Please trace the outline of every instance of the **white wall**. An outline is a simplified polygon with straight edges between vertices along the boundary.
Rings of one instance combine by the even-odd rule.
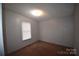
[[[32,43],[36,41],[37,39],[38,41],[38,30],[37,26],[38,28],[38,23],[35,21],[31,19],[29,19],[13,11],[9,10],[4,10],[5,12],[5,18],[6,24],[7,38],[7,47],[8,53],[10,53],[19,49],[26,46],[27,45]],[[21,24],[23,21],[28,22],[32,23],[31,24],[32,29],[31,27],[32,31],[31,29],[32,32],[32,39],[24,41],[22,39],[22,30],[21,26],[23,26]]]
[[[74,44],[74,48],[78,49],[77,50],[77,55],[79,55],[79,4],[77,4],[75,8],[76,8],[75,11],[75,38],[74,42],[75,40]]]
[[[70,17],[64,17],[52,19],[45,21],[41,21],[40,24],[40,36],[41,38],[40,39],[44,41],[47,41],[48,42],[57,44],[71,47],[73,46],[72,43],[73,45],[74,33],[74,22],[73,17],[69,16]]]
[[[0,56],[4,55],[4,50],[3,39],[3,34],[2,23],[2,5],[0,3]]]

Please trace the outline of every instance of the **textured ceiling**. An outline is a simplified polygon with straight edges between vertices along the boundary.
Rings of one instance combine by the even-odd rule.
[[[48,20],[54,18],[60,17],[71,16],[73,14],[74,8],[74,4],[67,4],[69,3],[59,4],[54,3],[48,4],[50,3],[46,4],[48,3],[43,4],[37,3],[39,4],[33,4],[35,3],[29,4],[30,3],[26,3],[24,4],[5,4],[6,8],[10,9],[11,10],[16,11],[16,12],[21,14],[27,17],[35,20],[40,20],[38,21],[43,20]],[[32,9],[40,9],[44,11],[45,13],[45,15],[44,16],[36,17],[32,16],[29,12],[30,10],[34,10]]]

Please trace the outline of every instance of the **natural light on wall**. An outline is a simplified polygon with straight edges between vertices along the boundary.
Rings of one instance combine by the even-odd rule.
[[[31,39],[31,23],[27,22],[22,22],[22,40],[26,40]]]

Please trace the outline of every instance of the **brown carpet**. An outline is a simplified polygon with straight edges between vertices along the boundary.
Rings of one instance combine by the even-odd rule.
[[[19,50],[13,53],[12,53],[8,55],[15,56],[58,56],[69,55],[73,55],[75,54],[71,53],[71,50],[72,48],[62,46],[54,44],[51,44],[46,42],[40,41],[38,41],[34,43]]]

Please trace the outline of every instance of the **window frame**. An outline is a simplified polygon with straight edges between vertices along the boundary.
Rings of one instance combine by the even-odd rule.
[[[21,23],[22,33],[22,39],[23,41],[28,40],[32,38],[31,27],[31,23],[29,22],[23,22]],[[24,23],[29,24],[29,26],[30,30],[26,30],[28,33],[30,33],[30,34],[26,34],[25,36],[27,36],[27,35],[31,37],[25,39],[24,37],[24,34],[23,31],[24,33],[23,27]],[[24,26],[24,28],[25,28],[25,27]],[[30,32],[28,32],[28,31],[29,31]]]

